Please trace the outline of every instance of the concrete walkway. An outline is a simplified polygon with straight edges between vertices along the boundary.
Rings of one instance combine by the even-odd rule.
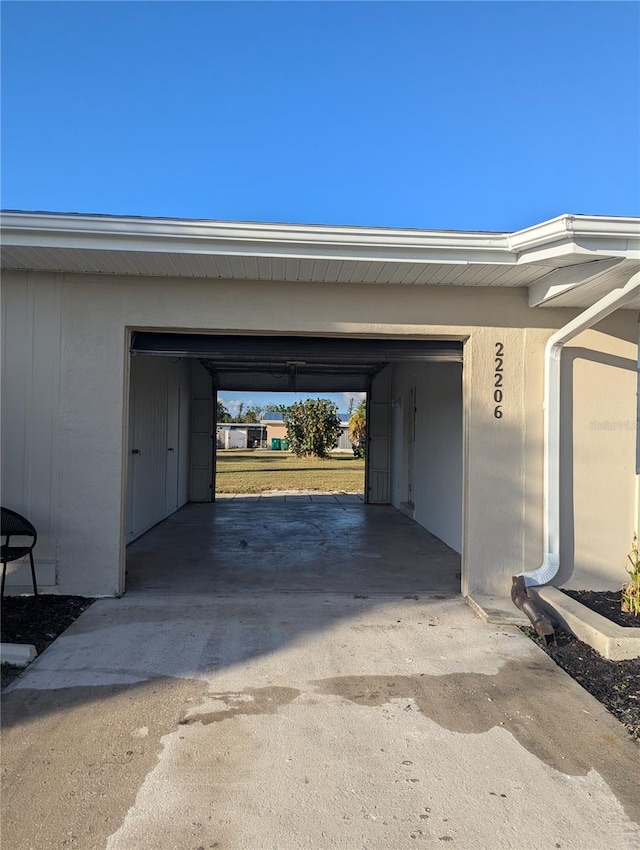
[[[236,589],[222,594],[188,592],[178,572],[173,585],[153,590],[142,581],[122,599],[99,600],[5,692],[3,711],[3,846],[15,850],[241,850],[401,850],[421,847],[607,850],[640,847],[639,751],[615,719],[515,628],[497,628],[478,619],[459,597],[439,598],[445,594],[373,595],[334,592]]]

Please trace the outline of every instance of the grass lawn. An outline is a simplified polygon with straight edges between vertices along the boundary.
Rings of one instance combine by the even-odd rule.
[[[257,493],[276,490],[314,490],[320,492],[340,491],[345,492],[364,492],[364,459],[357,459],[348,454],[333,455],[324,460],[299,458],[288,452],[231,450],[218,450],[217,457],[216,493]]]

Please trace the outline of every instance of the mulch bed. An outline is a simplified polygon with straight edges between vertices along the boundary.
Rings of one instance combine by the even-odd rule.
[[[633,737],[640,740],[640,659],[613,661],[604,658],[592,648],[580,641],[572,635],[560,630],[556,631],[556,644],[546,645],[529,626],[521,629],[530,637],[564,670],[608,709],[626,728]]]
[[[3,597],[1,605],[1,622],[0,629],[2,642],[29,644],[33,644],[39,654],[64,631],[93,603],[94,599],[77,596],[53,595],[31,596]]]
[[[604,617],[621,626],[640,628],[640,617],[630,613],[626,613],[621,611],[622,598],[621,591],[605,591],[569,590],[562,587],[562,592]]]

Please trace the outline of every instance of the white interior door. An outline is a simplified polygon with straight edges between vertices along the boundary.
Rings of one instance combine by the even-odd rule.
[[[412,384],[409,390],[409,396],[408,407],[406,411],[406,423],[405,438],[407,442],[407,501],[409,505],[413,505],[414,486],[414,469],[415,447],[416,419],[417,408],[416,393],[416,385]]]
[[[166,471],[166,430],[167,386],[163,375],[158,376],[152,373],[139,386],[135,406],[134,454],[133,459],[136,470],[134,481],[134,530],[137,535],[157,522],[164,515]]]
[[[126,534],[126,542],[129,543],[134,537],[134,526],[135,522],[134,517],[135,512],[134,507],[135,479],[136,466],[134,462],[134,456],[131,451],[134,446],[134,436],[135,432],[134,415],[134,394],[133,371],[133,364],[131,367],[129,409],[128,432],[128,448],[127,471],[127,511]]]
[[[132,360],[131,381],[129,464],[130,523],[128,536],[131,540],[163,518],[165,514],[167,454],[167,381],[160,364],[152,358],[139,357]]]
[[[178,509],[179,501],[180,426],[181,398],[179,375],[175,372],[168,375],[167,398],[166,471],[165,496],[165,514],[169,515]]]

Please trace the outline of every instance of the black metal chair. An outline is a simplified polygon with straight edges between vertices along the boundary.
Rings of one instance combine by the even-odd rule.
[[[34,595],[38,595],[34,563],[32,551],[37,541],[37,533],[35,528],[26,518],[11,510],[1,507],[1,528],[0,535],[7,540],[1,544],[2,575],[0,597],[4,597],[6,571],[7,563],[29,555],[30,561]],[[28,545],[24,542],[20,545],[11,545],[11,536],[25,538],[32,538],[32,542]]]

